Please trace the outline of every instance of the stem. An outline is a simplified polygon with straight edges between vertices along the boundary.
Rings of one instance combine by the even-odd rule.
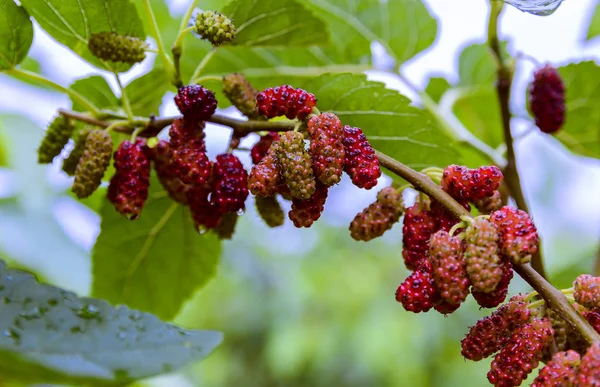
[[[496,87],[500,108],[507,155],[507,162],[503,170],[506,183],[516,203],[518,208],[528,213],[530,212],[522,190],[521,182],[516,162],[516,157],[514,147],[514,141],[511,130],[511,118],[510,103],[511,89],[513,77],[513,70],[504,57],[501,51],[498,35],[498,24],[504,3],[499,1],[491,1],[491,7],[488,25],[488,44],[496,59],[498,67]],[[532,267],[544,277],[546,276],[543,263],[541,256],[541,242],[532,259]]]
[[[76,91],[58,84],[46,78],[39,74],[23,69],[14,68],[6,71],[7,73],[19,78],[26,79],[40,83],[50,87],[56,90],[67,94],[76,102],[83,106],[95,117],[99,115],[100,111],[92,102]]]
[[[177,88],[184,86],[181,79],[180,64],[180,60],[183,53],[183,39],[187,33],[194,28],[188,28],[188,23],[190,19],[197,4],[198,0],[192,0],[185,14],[182,19],[180,26],[178,35],[175,40],[171,48],[171,52],[173,57],[174,65],[174,81]]]
[[[134,122],[134,118],[130,103],[124,87],[123,86],[119,76],[118,73],[114,73],[117,82],[120,90],[121,92],[121,100],[123,104],[123,107],[125,111],[130,122]]]
[[[151,32],[153,36],[156,41],[157,46],[158,54],[164,67],[168,74],[170,74],[171,82],[177,87],[175,76],[175,69],[171,59],[167,56],[162,39],[159,28],[150,3],[150,0],[144,0],[143,2],[144,10],[148,19],[150,23],[151,28]]]
[[[206,54],[195,70],[190,79],[190,84],[195,83],[195,81],[200,75],[202,71],[207,64],[216,52],[216,47],[212,47],[210,51]]]

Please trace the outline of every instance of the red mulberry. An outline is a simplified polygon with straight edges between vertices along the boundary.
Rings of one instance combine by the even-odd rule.
[[[259,114],[265,116],[270,119],[279,116],[285,116],[289,119],[297,118],[302,121],[310,114],[315,106],[317,101],[314,95],[301,89],[296,89],[288,85],[283,85],[272,88],[268,88],[258,94],[256,98]]]
[[[530,312],[525,302],[517,301],[511,301],[500,307],[489,316],[482,318],[473,326],[470,329],[466,336],[461,340],[462,354],[468,360],[478,361],[488,357],[503,348],[515,329],[524,324],[530,319]]]
[[[180,88],[175,98],[175,102],[180,111],[184,116],[187,119],[204,121],[210,119],[215,112],[217,107],[217,101],[213,92],[199,85],[189,85]]]
[[[328,187],[320,183],[317,183],[315,192],[309,199],[303,200],[296,198],[292,198],[292,207],[288,214],[289,219],[293,222],[294,226],[298,228],[305,227],[310,227],[315,221],[319,219],[323,210],[328,194]]]
[[[525,212],[505,205],[501,210],[494,212],[489,219],[496,225],[500,233],[500,244],[502,254],[511,260],[515,263],[520,264],[530,262],[532,255],[537,251],[539,240],[536,228],[528,214]]]
[[[503,205],[501,193],[497,189],[492,196],[481,199],[474,202],[475,207],[478,209],[481,214],[490,214],[498,210],[500,210]]]
[[[355,216],[349,227],[350,233],[352,238],[358,241],[368,241],[381,236],[387,231],[392,228],[395,223],[399,221],[401,215],[404,210],[401,192],[392,187],[388,187],[381,190],[378,194],[378,199],[367,207],[361,212]]]
[[[429,259],[432,265],[434,278],[436,285],[439,290],[441,298],[448,303],[455,305],[459,305],[466,299],[469,294],[470,281],[467,273],[461,240],[457,237],[450,236],[447,231],[439,231],[432,235],[429,244]]]
[[[171,164],[171,160],[172,154],[169,142],[162,140],[151,149],[151,157],[154,163],[154,169],[159,180],[165,190],[174,201],[184,204],[188,204],[188,193],[193,187],[192,185],[186,184],[173,172],[173,168]]]
[[[134,144],[129,141],[123,141],[115,153],[114,160],[115,173],[111,179],[108,191],[108,198],[113,204],[118,212],[133,220],[139,217],[148,194],[150,171],[150,162],[143,148],[145,145],[144,140],[138,139]]]
[[[423,260],[419,268],[409,275],[396,291],[396,301],[401,302],[405,309],[414,313],[427,312],[440,300],[440,296],[435,284],[433,277],[431,264],[427,260]]]
[[[244,167],[238,158],[231,154],[222,154],[217,156],[214,166],[214,181],[215,187],[211,195],[211,202],[220,212],[225,213],[235,212],[245,209],[245,201],[248,195],[248,174]]]
[[[420,203],[416,203],[407,209],[404,216],[403,225],[403,248],[402,253],[406,267],[411,270],[415,270],[426,258],[429,247],[429,240],[431,236],[435,231],[436,224],[434,219],[428,210],[422,209]]]
[[[600,386],[600,345],[596,342],[591,345],[585,354],[581,359],[578,372],[578,386],[584,387],[596,387]]]
[[[600,277],[595,277],[588,274],[582,274],[576,278],[573,284],[574,290],[574,294],[573,294],[575,301],[587,308],[591,309],[596,308],[600,308]]]
[[[533,382],[531,386],[534,387],[577,387],[577,373],[580,362],[580,355],[574,351],[570,350],[565,352],[557,352],[553,357],[540,371],[538,375]]]
[[[189,206],[195,225],[196,229],[213,229],[217,227],[221,224],[223,215],[221,211],[209,201],[209,196],[211,192],[210,187],[205,186],[203,187],[195,187],[188,192],[188,200]]]
[[[499,186],[503,179],[502,173],[498,167],[494,166],[486,166],[475,169],[470,169],[464,166],[450,165],[444,169],[441,184],[442,188],[453,197],[458,200],[477,201],[492,196]]]
[[[267,134],[262,136],[258,139],[260,140],[255,143],[250,152],[252,161],[254,164],[258,164],[267,154],[271,146],[274,141],[279,140],[279,135],[275,132],[271,132]]]
[[[536,124],[541,131],[545,133],[555,133],[561,128],[565,120],[565,88],[561,76],[555,68],[549,65],[547,65],[534,72],[534,79],[529,90],[530,104],[531,110],[535,118]]]
[[[381,176],[381,170],[374,150],[366,137],[360,128],[345,126],[344,131],[343,143],[345,151],[344,171],[349,175],[354,185],[360,188],[369,189],[373,188],[377,183],[378,178]]]
[[[258,197],[268,197],[273,195],[278,192],[282,184],[284,184],[281,175],[281,170],[278,162],[277,155],[279,147],[279,142],[274,142],[270,147],[265,157],[260,160],[257,164],[253,166],[250,172],[248,180],[248,188],[252,194]]]
[[[307,130],[310,140],[310,152],[313,162],[313,169],[315,176],[319,181],[327,186],[331,186],[340,182],[342,173],[344,168],[345,154],[344,146],[342,143],[344,132],[342,123],[337,116],[331,113],[325,113],[311,117],[308,122]]]
[[[527,323],[517,328],[504,347],[495,357],[491,365],[491,369],[488,373],[488,379],[495,387],[510,387],[519,386],[529,373],[539,365],[544,349],[551,343],[553,332],[549,319],[534,319],[529,323]]]

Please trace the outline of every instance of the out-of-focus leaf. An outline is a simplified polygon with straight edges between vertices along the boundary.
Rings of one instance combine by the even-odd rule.
[[[328,43],[329,39],[326,22],[305,8],[302,2],[295,0],[259,0],[251,2],[244,0],[235,0],[224,8],[223,13],[235,22],[237,34],[232,44],[250,46],[274,46],[323,45]]]
[[[0,261],[0,298],[4,300],[3,311],[0,317],[0,330],[5,333],[0,337],[0,353],[3,359],[0,369],[3,378],[28,382],[74,384],[114,385],[170,371],[207,356],[222,340],[221,333],[212,331],[189,331],[163,322],[154,316],[124,307],[114,308],[104,301],[90,298],[79,298],[75,294],[52,286],[39,284],[31,274],[16,270],[9,270],[4,262]]]
[[[600,109],[600,90],[597,86],[597,82],[600,78],[600,68],[594,61],[587,61],[558,68],[563,79],[566,90],[566,119],[564,127],[556,133],[556,137],[573,152],[584,156],[600,158]]]
[[[140,116],[147,116],[159,113],[159,108],[162,102],[162,98],[170,86],[169,79],[166,73],[163,69],[156,69],[133,80],[125,87],[125,91],[128,97],[133,113]]]
[[[0,70],[7,70],[12,68],[19,64],[26,56],[30,48],[33,41],[33,25],[26,10],[22,7],[17,5],[13,0],[0,0]]]
[[[323,111],[329,111],[339,116],[344,124],[359,127],[363,130],[373,147],[415,168],[422,168],[432,166],[444,166],[457,161],[457,154],[452,148],[451,141],[436,125],[425,111],[410,105],[410,100],[396,91],[387,89],[382,83],[367,80],[364,74],[327,74],[303,84],[305,89],[315,94],[319,101],[319,108]]]
[[[431,77],[426,88],[425,92],[438,104],[443,94],[452,87],[446,78],[440,77]]]
[[[141,310],[154,313],[165,319],[173,318],[185,302],[214,276],[221,253],[221,243],[213,233],[207,233],[200,235],[195,231],[189,209],[172,201],[159,189],[150,191],[150,198],[145,205],[142,215],[134,221],[129,220],[117,212],[111,203],[106,200],[101,213],[101,231],[93,251],[93,295],[106,299],[115,304],[123,303]],[[150,187],[160,187],[159,182],[155,181]]]
[[[596,6],[595,10],[590,20],[587,32],[587,39],[589,40],[594,38],[600,35],[600,1]]]
[[[75,81],[70,87],[86,98],[97,107],[101,109],[115,108],[119,105],[119,101],[105,79],[101,76],[95,75]],[[86,111],[87,109],[79,104],[76,100],[72,99],[73,107],[74,110],[82,111]]]
[[[487,44],[473,44],[464,48],[459,57],[459,84],[463,86],[467,86],[483,84],[492,84],[496,78],[497,65],[493,55]],[[506,42],[503,42],[503,48],[505,51]]]
[[[495,148],[504,142],[504,140],[501,123],[502,123],[496,90],[492,85],[481,85],[472,87],[454,89],[447,94],[448,97],[456,97],[453,104],[452,109],[459,120],[475,135],[489,145]]]
[[[91,35],[97,33],[111,31],[121,35],[126,35],[146,39],[142,21],[137,12],[136,8],[130,0],[21,0],[22,4],[36,20],[44,30],[60,43],[65,45],[93,65],[113,71],[127,71],[131,66],[123,63],[115,64],[105,63],[94,57],[87,48],[88,41]]]

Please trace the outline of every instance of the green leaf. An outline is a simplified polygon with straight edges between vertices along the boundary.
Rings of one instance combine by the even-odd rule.
[[[9,270],[4,262],[0,260],[0,299],[4,301],[0,318],[0,330],[4,333],[0,338],[0,374],[4,377],[30,382],[107,385],[127,382],[171,371],[208,355],[222,340],[221,333],[213,331],[189,331],[163,322],[154,316],[124,307],[113,308],[106,301],[89,298],[79,298],[73,293],[52,286],[39,284],[31,274],[16,270]]]
[[[587,39],[590,40],[600,35],[600,4],[599,2],[596,6],[595,10],[590,20],[587,35]]]
[[[17,5],[13,0],[0,0],[0,70],[7,70],[13,68],[25,58],[31,46],[33,39],[33,25],[26,10],[22,7]]]
[[[195,231],[189,209],[173,202],[162,191],[152,190],[141,217],[134,221],[130,221],[115,211],[111,203],[106,201],[101,213],[102,218],[101,231],[93,251],[93,294],[114,303],[122,303],[146,311],[154,313],[165,319],[173,318],[186,300],[211,279],[215,275],[221,252],[221,243],[211,232],[200,235]],[[151,187],[160,187],[159,183],[154,180]]]
[[[475,44],[465,47],[460,56],[459,61],[459,84],[463,86],[467,86],[483,84],[493,84],[496,78],[497,64],[494,57],[487,44]],[[503,46],[506,47],[505,41]]]
[[[159,108],[162,103],[162,99],[164,95],[170,87],[169,79],[166,73],[163,69],[156,69],[133,80],[125,87],[125,91],[129,99],[130,104],[134,114],[141,116],[148,116],[159,113]]]
[[[564,0],[502,0],[505,2],[525,12],[540,16],[546,16],[551,14],[555,12]]]
[[[557,138],[574,153],[585,156],[600,158],[600,109],[600,90],[597,86],[597,82],[600,78],[600,68],[594,61],[587,61],[558,68],[563,79],[566,90],[566,119],[564,127],[555,134]]]
[[[129,0],[21,0],[22,4],[36,20],[44,30],[59,42],[65,45],[93,65],[113,71],[127,71],[131,66],[127,64],[117,64],[113,66],[108,62],[103,62],[93,56],[87,48],[88,40],[92,34],[109,31],[124,35],[146,39],[142,21],[138,15],[136,8]]]
[[[95,75],[75,81],[70,87],[86,98],[96,106],[101,109],[107,109],[119,106],[119,100],[115,95],[108,83],[102,76]],[[73,106],[73,110],[82,111],[86,111],[87,109],[77,103],[77,101],[72,99]]]
[[[426,88],[425,92],[438,104],[444,93],[452,87],[448,80],[443,77],[431,77]]]
[[[225,6],[223,13],[235,22],[237,32],[233,45],[256,46],[290,46],[324,44],[328,43],[329,39],[326,22],[309,11],[298,0],[261,0],[257,1],[237,0]]]
[[[453,89],[447,96],[456,98],[452,102],[452,109],[457,118],[475,135],[489,145],[494,148],[505,142],[501,124],[502,122],[496,89],[492,84]]]
[[[432,166],[443,166],[457,162],[457,155],[452,148],[452,141],[435,125],[427,112],[410,105],[410,100],[396,91],[387,89],[382,83],[370,81],[362,74],[327,74],[319,77],[302,85],[305,89],[315,94],[319,101],[319,109],[337,114],[344,124],[359,127],[363,130],[373,147],[414,168],[422,168]]]

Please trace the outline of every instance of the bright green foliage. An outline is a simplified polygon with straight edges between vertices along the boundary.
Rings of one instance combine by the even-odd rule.
[[[419,168],[432,165],[443,166],[454,163],[457,155],[450,145],[451,140],[439,130],[424,111],[410,105],[410,100],[397,92],[386,88],[382,83],[367,81],[366,76],[361,74],[340,74],[336,75],[324,75],[304,84],[302,87],[316,96],[318,100],[318,106],[321,111],[330,111],[338,116],[343,124],[361,128],[371,143],[373,147],[409,165]]]
[[[563,80],[566,90],[566,119],[564,127],[556,134],[557,138],[574,153],[585,156],[600,158],[600,111],[598,107],[600,103],[600,90],[594,80],[600,79],[600,68],[594,61],[587,61],[558,68]]]
[[[426,87],[425,92],[437,103],[439,103],[441,99],[445,92],[449,90],[452,86],[446,78],[440,77],[431,77],[427,86]]]
[[[237,0],[230,3],[224,8],[223,13],[233,20],[236,26],[237,32],[234,44],[249,46],[284,46],[317,45],[326,44],[329,39],[326,22],[306,9],[302,2],[295,0],[264,0],[253,2],[242,0]]]
[[[169,80],[166,72],[162,69],[155,69],[131,81],[125,88],[133,113],[140,116],[148,116],[152,114],[158,114],[160,105],[162,104],[162,98],[169,88]]]
[[[117,304],[125,304],[157,315],[164,319],[172,319],[186,300],[207,283],[215,275],[221,252],[221,244],[217,236],[212,233],[198,235],[195,231],[192,218],[187,208],[173,202],[165,195],[159,198],[152,199],[163,190],[158,181],[152,179],[149,199],[140,218],[133,222],[121,216],[107,201],[101,211],[102,220],[100,233],[92,254],[94,279],[93,288],[93,295]]]
[[[137,379],[176,369],[190,362],[204,357],[221,342],[221,334],[213,331],[188,331],[162,322],[154,316],[122,306],[116,309],[104,301],[90,298],[79,298],[75,294],[52,286],[39,284],[31,274],[15,270],[9,270],[4,262],[0,260],[0,299],[4,300],[3,312],[0,318],[0,330],[5,333],[0,337],[0,373],[5,378],[44,383],[87,383],[106,384]]]
[[[102,76],[96,75],[85,78],[79,79],[73,83],[70,87],[86,98],[97,107],[102,109],[115,108],[120,102],[113,92],[106,80]],[[86,110],[83,106],[79,105],[76,100],[72,99],[73,107],[72,105],[73,110],[82,111]]]
[[[146,35],[144,31],[142,21],[138,15],[135,7],[130,0],[22,0],[22,4],[46,32],[59,42],[67,46],[76,53],[93,64],[100,67],[108,66],[110,70],[126,71],[132,66],[125,64],[103,63],[92,55],[87,48],[88,41],[92,34],[103,32],[108,29],[118,34],[145,39]]]
[[[589,23],[588,31],[587,35],[587,39],[593,39],[599,35],[600,35],[600,3],[598,3],[592,16]]]
[[[33,41],[33,25],[26,10],[15,3],[14,0],[0,0],[0,70],[5,70],[13,68],[25,58]]]

